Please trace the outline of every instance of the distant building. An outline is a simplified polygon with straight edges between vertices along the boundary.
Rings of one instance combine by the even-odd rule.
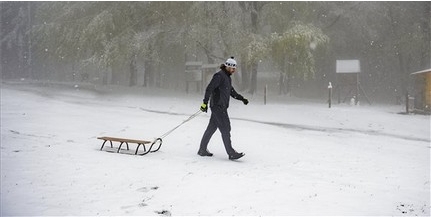
[[[431,111],[431,68],[429,69],[428,69],[416,72],[410,74],[414,79],[414,91],[413,96],[415,100],[414,101],[414,107],[415,109],[424,111],[429,112]]]

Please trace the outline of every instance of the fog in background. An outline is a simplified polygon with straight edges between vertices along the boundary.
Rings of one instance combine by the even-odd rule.
[[[204,65],[214,64],[208,69],[211,73],[230,56],[234,56],[240,66],[233,79],[237,90],[255,95],[262,95],[266,85],[270,95],[285,95],[308,99],[326,99],[328,82],[333,84],[336,96],[339,92],[342,99],[351,98],[357,77],[363,90],[360,97],[367,97],[373,103],[395,103],[407,91],[411,91],[413,82],[410,74],[430,67],[430,56],[431,2],[419,2],[252,2],[0,2],[1,78],[5,80],[12,79],[84,83],[102,85],[140,86],[175,90],[187,92],[186,62],[200,62]],[[360,60],[360,74],[341,75],[336,73],[336,60]],[[203,75],[204,83],[190,84],[190,91],[201,91],[209,75]]]

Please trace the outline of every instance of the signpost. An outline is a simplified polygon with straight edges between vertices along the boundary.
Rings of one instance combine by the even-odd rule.
[[[338,93],[338,103],[340,103],[341,92],[342,86],[350,88],[348,94],[344,97],[343,103],[349,97],[354,100],[354,105],[358,105],[360,98],[360,91],[362,93],[369,104],[371,104],[363,89],[360,84],[359,74],[361,71],[360,64],[360,60],[336,60],[336,64],[337,82],[336,88]],[[353,91],[353,96],[352,94]]]

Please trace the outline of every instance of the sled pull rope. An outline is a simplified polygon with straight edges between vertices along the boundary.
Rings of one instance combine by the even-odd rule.
[[[187,122],[193,119],[199,115],[202,111],[200,110],[190,116],[189,118],[185,120],[180,124],[167,132],[162,135],[153,142],[156,142],[158,140],[162,140],[163,138],[167,136],[175,130]]]

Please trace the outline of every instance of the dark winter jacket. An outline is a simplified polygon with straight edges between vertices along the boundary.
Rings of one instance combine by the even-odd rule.
[[[204,103],[208,103],[209,99],[211,99],[210,103],[210,107],[218,106],[222,108],[227,109],[229,105],[230,96],[238,100],[243,100],[244,98],[242,95],[238,94],[232,86],[231,74],[224,70],[221,70],[215,74],[212,79],[208,85],[206,89],[205,94],[203,101]]]

